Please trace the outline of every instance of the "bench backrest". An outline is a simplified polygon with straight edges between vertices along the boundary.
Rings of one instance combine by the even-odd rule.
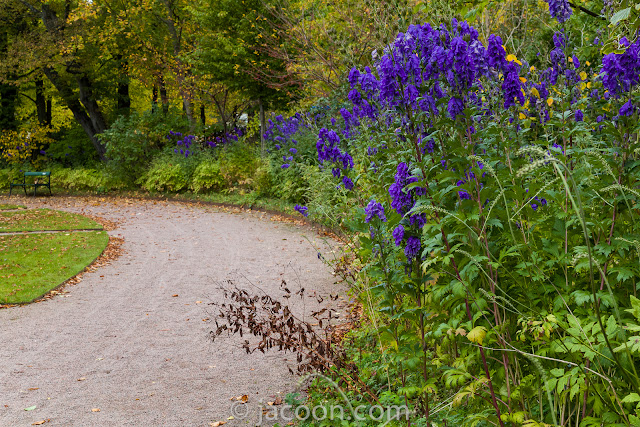
[[[26,172],[25,171],[24,176],[50,176],[51,172],[49,171],[45,172]]]

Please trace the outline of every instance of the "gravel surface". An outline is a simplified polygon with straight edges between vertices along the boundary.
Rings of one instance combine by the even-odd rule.
[[[63,294],[39,303],[0,310],[0,426],[28,426],[44,420],[46,426],[206,426],[225,420],[225,426],[271,424],[261,421],[260,402],[272,401],[295,389],[298,379],[289,374],[289,366],[295,370],[294,355],[275,353],[247,355],[240,347],[245,338],[224,336],[212,343],[206,338],[212,325],[205,320],[213,317],[213,309],[207,302],[222,300],[220,286],[230,279],[242,287],[254,289],[251,282],[272,296],[281,296],[280,283],[283,278],[294,288],[302,280],[305,288],[325,297],[340,290],[329,270],[318,258],[313,242],[326,254],[333,248],[312,229],[280,221],[261,213],[180,203],[102,198],[14,198],[10,201],[33,207],[47,207],[102,217],[119,224],[108,234],[124,238],[124,253],[109,265],[85,275],[79,284],[67,287]],[[291,297],[289,304],[301,316],[318,307],[309,301]],[[247,394],[249,401],[233,419],[231,398]]]

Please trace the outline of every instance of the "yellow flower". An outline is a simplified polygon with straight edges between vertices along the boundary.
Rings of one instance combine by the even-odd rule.
[[[516,62],[517,64],[522,65],[522,63],[518,60],[516,56],[512,54],[509,54],[506,58],[507,61],[512,62]]]
[[[552,97],[550,97],[547,99],[547,103],[549,107],[553,104],[553,100],[554,101]]]

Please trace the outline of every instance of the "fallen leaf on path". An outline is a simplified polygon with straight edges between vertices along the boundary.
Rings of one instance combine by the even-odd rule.
[[[248,395],[240,395],[238,396],[233,397],[229,400],[234,401],[238,401],[243,403],[247,403],[248,401]]]
[[[27,389],[31,391],[37,390],[40,388],[34,387],[30,388]]]
[[[92,408],[91,411],[94,412],[100,412],[100,408]]]
[[[43,420],[32,423],[31,425],[42,425],[48,422],[49,421],[51,420],[49,419],[45,419],[47,420]]]
[[[218,427],[223,425],[226,424],[226,421],[216,421],[218,422],[213,422],[208,425],[211,427]]]
[[[84,381],[87,379],[84,377],[80,377],[82,378],[77,379],[77,381]]]
[[[23,410],[28,411],[34,411],[32,410],[36,409],[37,406],[35,405],[28,407]]]
[[[174,295],[171,296],[173,297],[178,297],[179,295],[178,294],[174,294]]]
[[[232,416],[231,416],[226,419],[228,420],[232,420],[236,419]]]

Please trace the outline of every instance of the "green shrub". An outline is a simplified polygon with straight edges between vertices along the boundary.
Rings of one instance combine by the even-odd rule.
[[[273,195],[284,200],[295,203],[306,203],[306,195],[309,189],[309,183],[303,171],[306,165],[302,164],[295,164],[288,168],[282,169],[280,164],[272,161],[271,172],[274,176]]]
[[[218,157],[221,173],[224,178],[226,188],[230,189],[239,186],[246,186],[251,184],[257,170],[260,165],[260,159],[257,151],[255,147],[239,142],[225,147],[219,152]]]
[[[164,157],[155,160],[150,167],[141,180],[142,187],[148,191],[152,192],[156,191],[161,192],[180,192],[187,188],[189,181],[189,177],[187,169],[183,163],[179,161],[172,161]]]
[[[274,182],[274,176],[271,170],[270,164],[268,160],[262,160],[259,166],[256,170],[253,179],[253,190],[260,196],[272,196],[274,192],[273,188]]]
[[[91,141],[81,126],[74,121],[71,121],[68,126],[52,134],[53,141],[46,149],[46,157],[66,167],[85,166],[88,164],[96,164],[99,162],[96,150]]]
[[[22,173],[19,169],[15,168],[8,168],[4,169],[0,169],[0,190],[8,190],[10,182],[16,181],[22,177]]]
[[[111,174],[104,168],[97,169],[81,168],[52,168],[52,184],[57,187],[75,191],[87,191],[104,192],[114,190],[126,188],[126,183],[117,177]]]
[[[165,146],[168,141],[166,137],[170,130],[184,129],[187,125],[181,117],[169,114],[165,115],[158,113],[147,112],[140,114],[133,114],[128,117],[120,117],[110,128],[101,135],[101,139],[106,145],[106,155],[109,160],[108,165],[112,171],[126,179],[133,181],[147,170],[153,159]]]
[[[189,185],[190,189],[197,193],[205,191],[213,190],[217,191],[222,189],[224,185],[224,178],[221,173],[220,167],[218,163],[210,157],[206,157],[199,163],[194,172]]]

